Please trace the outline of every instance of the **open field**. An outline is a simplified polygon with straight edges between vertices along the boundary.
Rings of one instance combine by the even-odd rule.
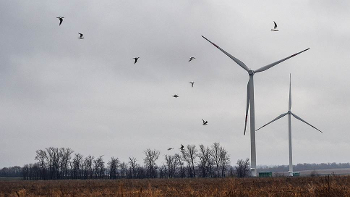
[[[322,175],[334,174],[339,175],[349,175],[350,173],[350,168],[340,168],[338,169],[316,169],[317,174]],[[305,171],[300,171],[300,174],[303,176],[307,176],[311,174],[314,170],[303,170]]]
[[[0,177],[0,181],[6,181],[17,180],[21,180],[24,178],[20,177]]]
[[[268,178],[250,178],[240,179],[234,178],[212,179],[155,179],[133,180],[68,180],[46,181],[0,181],[0,197],[11,196],[350,196],[350,176],[327,176],[325,177],[296,177],[292,178],[288,177]]]
[[[321,176],[332,175],[350,175],[350,168],[337,168],[333,169],[318,169],[312,170],[294,171],[295,172],[299,172],[300,174],[300,176],[309,176],[313,173],[316,172],[316,174]],[[287,172],[273,172],[273,176],[288,176],[289,173]],[[264,171],[268,171],[270,170],[266,170]],[[260,170],[263,171],[265,170]]]

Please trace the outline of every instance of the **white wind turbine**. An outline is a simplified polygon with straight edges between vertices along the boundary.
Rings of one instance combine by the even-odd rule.
[[[252,70],[247,67],[243,62],[233,56],[222,49],[214,43],[207,39],[206,37],[202,36],[203,38],[212,44],[217,48],[220,50],[234,61],[245,70],[248,72],[249,76],[249,80],[247,86],[247,98],[246,113],[244,130],[244,134],[245,134],[247,123],[247,118],[249,106],[250,106],[250,127],[251,149],[251,170],[252,176],[257,176],[256,167],[256,156],[255,135],[255,117],[254,96],[254,86],[253,77],[255,73],[262,72],[288,59],[308,50],[310,49],[308,48],[299,52],[280,60],[270,64],[262,67],[256,70]]]
[[[312,127],[322,133],[322,131],[318,129],[304,120],[302,119],[298,116],[291,112],[292,101],[291,100],[291,73],[290,75],[290,79],[289,96],[289,105],[288,112],[282,114],[277,117],[263,126],[256,130],[257,131],[262,128],[279,119],[285,116],[286,115],[288,115],[288,132],[289,150],[289,176],[293,176],[293,172],[292,155],[292,145],[291,126],[291,115],[295,117],[297,119]]]

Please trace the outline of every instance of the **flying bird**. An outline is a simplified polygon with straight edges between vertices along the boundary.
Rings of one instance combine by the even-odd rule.
[[[183,151],[184,151],[184,146],[181,144],[180,150]]]
[[[191,58],[190,56],[189,62],[190,62],[194,59],[196,58],[192,56]]]
[[[175,98],[177,98],[180,97],[176,94],[172,96]]]
[[[139,58],[140,57],[136,57],[132,59],[134,59],[134,64],[136,64]]]
[[[79,35],[79,39],[84,39],[84,37],[82,33],[78,33]]]
[[[55,17],[59,19],[59,26],[62,24],[63,20],[64,17]]]
[[[174,148],[169,148],[167,149],[168,151],[173,149]]]
[[[192,88],[194,85],[194,81],[190,81],[189,83],[191,83]]]
[[[273,21],[274,23],[274,28],[270,30],[273,31],[280,31],[277,29],[277,25],[275,21]]]
[[[206,121],[203,119],[202,118],[203,124],[203,125],[207,125],[208,123],[208,121]]]

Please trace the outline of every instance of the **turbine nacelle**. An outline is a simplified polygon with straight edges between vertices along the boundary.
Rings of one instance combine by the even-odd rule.
[[[255,71],[253,70],[248,70],[248,74],[250,75],[254,75],[255,73]]]

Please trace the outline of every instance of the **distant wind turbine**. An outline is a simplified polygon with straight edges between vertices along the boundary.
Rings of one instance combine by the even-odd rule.
[[[202,37],[213,45],[220,50],[234,61],[245,70],[248,72],[249,76],[249,80],[247,86],[247,97],[246,114],[245,118],[244,135],[246,130],[248,111],[250,105],[250,127],[251,149],[251,168],[252,176],[257,176],[256,167],[256,157],[255,136],[255,117],[254,96],[254,86],[253,77],[255,73],[262,72],[276,65],[297,55],[310,49],[308,48],[299,52],[280,60],[270,64],[262,67],[256,70],[252,70],[247,67],[243,62],[233,56],[222,49],[217,45],[206,38],[206,37],[202,36]]]
[[[290,75],[290,79],[289,96],[289,103],[288,112],[282,114],[277,117],[263,126],[256,130],[257,131],[275,121],[287,115],[288,115],[288,131],[289,149],[289,176],[293,176],[293,172],[292,155],[292,144],[291,125],[291,115],[295,117],[297,119],[312,127],[322,133],[322,131],[318,129],[304,120],[302,119],[298,116],[291,112],[292,101],[291,100],[291,73]]]

